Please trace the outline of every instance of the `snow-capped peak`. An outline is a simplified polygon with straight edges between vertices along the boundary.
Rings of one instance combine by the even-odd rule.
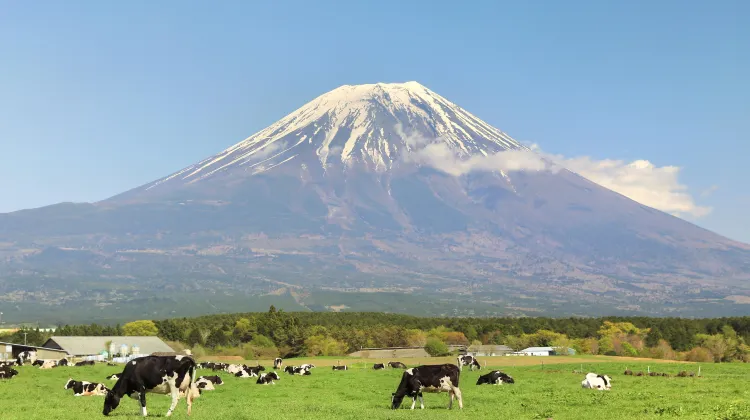
[[[341,86],[314,99],[277,122],[218,154],[152,184],[149,188],[173,179],[180,179],[184,182],[193,182],[227,170],[241,168],[252,173],[262,172],[284,163],[297,161],[309,163],[312,156],[325,168],[330,164],[342,164],[348,167],[362,165],[371,170],[384,171],[390,169],[403,153],[408,153],[426,142],[444,142],[458,157],[467,157],[478,154],[486,155],[503,150],[526,148],[512,138],[415,81],[401,83],[383,83]]]

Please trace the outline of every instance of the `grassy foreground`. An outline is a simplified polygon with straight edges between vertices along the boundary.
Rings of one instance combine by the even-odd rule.
[[[324,366],[334,364],[337,359],[311,359],[318,367],[307,377],[283,375],[276,385],[263,386],[255,384],[255,379],[237,379],[225,373],[218,373],[226,382],[215,391],[205,392],[194,404],[192,419],[400,419],[426,418],[445,419],[553,419],[557,420],[586,418],[633,419],[671,418],[732,420],[750,418],[750,366],[742,364],[701,364],[702,378],[631,377],[622,375],[626,366],[635,371],[648,369],[675,374],[681,370],[697,371],[697,365],[605,357],[487,358],[488,367],[498,367],[515,378],[517,384],[500,386],[474,385],[481,372],[463,370],[460,386],[464,397],[464,411],[447,410],[448,394],[425,394],[425,410],[408,411],[411,402],[406,398],[401,410],[389,411],[390,395],[396,389],[402,373],[398,370],[372,371],[370,362],[341,358],[353,369],[334,372]],[[63,386],[70,375],[75,379],[107,383],[105,377],[122,369],[103,365],[91,367],[71,367],[42,370],[29,366],[21,367],[19,375],[8,381],[0,381],[0,418],[4,420],[23,419],[76,419],[102,418],[103,397],[73,397],[70,390],[64,391]],[[613,389],[609,392],[582,389],[580,383],[584,375],[571,372],[582,368],[586,371],[609,374],[613,379]],[[166,413],[170,400],[167,396],[147,394],[149,417],[161,417]],[[138,418],[140,414],[138,402],[126,397],[110,417],[119,418]],[[181,400],[173,418],[187,418],[185,401]],[[287,360],[286,364],[301,364],[301,360]],[[414,360],[403,359],[409,366],[414,365]],[[430,359],[432,363],[450,359]],[[202,370],[198,374],[212,374]],[[268,367],[269,361],[260,361]]]

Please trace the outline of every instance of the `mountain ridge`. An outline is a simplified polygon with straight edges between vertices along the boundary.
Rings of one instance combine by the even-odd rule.
[[[747,308],[738,302],[750,301],[750,247],[636,202],[557,165],[419,83],[345,85],[316,98],[266,128],[212,156],[156,180],[93,204],[66,204],[0,215],[0,289],[11,301],[42,309],[76,300],[101,309],[161,296],[177,307],[192,299],[226,301],[225,297],[293,296],[296,305],[319,307],[345,305],[355,310],[363,308],[351,299],[370,302],[383,292],[418,296],[435,312],[444,307],[490,314],[651,314],[720,315]]]

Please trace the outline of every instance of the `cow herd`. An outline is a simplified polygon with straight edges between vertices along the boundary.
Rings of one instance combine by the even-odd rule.
[[[284,366],[281,358],[274,359],[274,371],[268,372],[259,363],[254,366],[209,362],[198,363],[190,356],[177,355],[173,356],[147,356],[134,359],[126,363],[123,372],[106,376],[107,380],[117,382],[110,388],[101,383],[68,379],[63,390],[72,390],[74,396],[104,396],[103,414],[108,415],[119,406],[121,400],[125,395],[139,402],[143,415],[147,416],[146,393],[169,395],[173,399],[165,416],[171,416],[181,397],[185,397],[187,404],[187,414],[191,414],[193,401],[205,391],[213,390],[224,383],[218,375],[197,376],[198,369],[226,372],[238,378],[257,378],[256,384],[274,385],[280,378],[278,370],[291,375],[310,376],[316,365]],[[411,409],[415,408],[417,399],[424,410],[423,393],[448,393],[450,400],[448,408],[457,400],[459,408],[463,408],[463,399],[459,384],[460,373],[465,365],[472,370],[482,368],[476,358],[467,355],[457,357],[457,364],[423,365],[409,368],[401,361],[373,364],[374,371],[389,368],[404,369],[396,391],[391,394],[391,409],[398,409],[406,397],[412,400]],[[12,367],[28,362],[43,369],[67,365],[67,360],[38,360],[33,352],[24,352],[16,361],[0,363],[0,379],[9,379],[19,373]],[[499,385],[516,383],[512,377],[499,370],[493,370],[477,378],[476,385]],[[583,388],[603,390],[611,390],[611,379],[606,375],[588,373],[581,384]],[[335,371],[348,371],[349,367],[338,362],[331,368]],[[79,362],[73,366],[84,366],[95,362]]]

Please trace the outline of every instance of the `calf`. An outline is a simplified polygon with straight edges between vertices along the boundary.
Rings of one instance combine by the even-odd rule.
[[[582,387],[585,388],[603,390],[611,390],[611,379],[606,375],[598,375],[595,373],[588,373],[585,378],[581,383]]]
[[[0,379],[9,379],[16,375],[18,375],[18,371],[9,366],[5,366],[5,367],[0,368]]]
[[[121,398],[125,395],[140,401],[143,416],[147,416],[146,399],[146,393],[171,394],[172,402],[165,416],[171,416],[179,400],[181,393],[185,393],[187,404],[187,415],[191,414],[193,399],[200,395],[198,388],[193,384],[197,368],[196,363],[190,356],[175,355],[177,356],[146,356],[137,358],[127,363],[117,382],[105,397],[103,412],[105,416],[118,407]]]
[[[266,385],[270,383],[275,385],[274,380],[278,380],[280,379],[279,375],[275,372],[271,372],[269,373],[265,373],[261,374],[256,382],[256,384],[261,384]]]
[[[343,365],[339,366],[332,366],[332,370],[348,370],[348,367],[346,365]]]
[[[210,382],[214,384],[215,385],[222,385],[223,383],[222,379],[218,376],[214,375],[215,376],[201,376],[197,379],[200,380],[205,380]]]
[[[389,360],[388,365],[389,367],[394,368],[399,368],[406,369],[407,367],[404,363],[400,362],[390,362]]]
[[[459,380],[460,370],[458,366],[451,364],[444,364],[442,365],[425,365],[408,369],[403,372],[401,381],[396,391],[392,395],[392,403],[391,408],[395,409],[399,408],[405,396],[410,396],[413,401],[411,408],[413,410],[418,397],[420,400],[421,409],[424,409],[423,392],[430,392],[435,393],[444,392],[448,392],[450,397],[450,403],[448,409],[452,408],[454,398],[458,398],[459,408],[463,408],[461,392],[459,388]]]
[[[282,358],[277,358],[279,357],[275,358],[273,363],[274,363],[273,368],[276,369],[281,369],[283,365],[283,361]]]
[[[462,356],[458,356],[457,359],[460,372],[463,366],[470,366],[470,371],[471,369],[473,372],[474,366],[481,370],[481,366],[476,358],[470,355],[466,355]]]
[[[102,396],[106,394],[110,391],[103,384],[97,383],[93,383],[86,381],[77,381],[69,378],[64,387],[65,390],[69,389],[73,390],[74,396]]]
[[[373,369],[376,370],[384,369],[385,367],[385,365],[383,363],[373,364]]]
[[[488,384],[492,384],[501,385],[504,383],[512,384],[515,383],[513,378],[501,371],[495,370],[487,374],[480,376],[477,381],[476,385]]]

